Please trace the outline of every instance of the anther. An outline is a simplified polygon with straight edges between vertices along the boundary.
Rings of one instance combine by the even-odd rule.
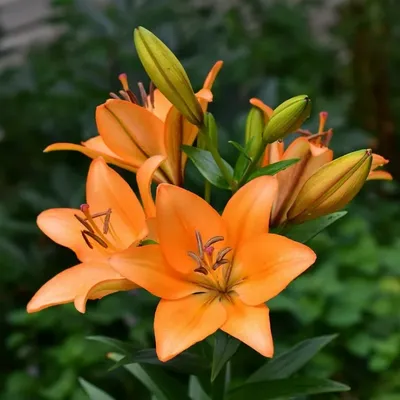
[[[86,231],[81,231],[82,236],[85,242],[90,249],[93,249],[93,247],[89,240],[88,240]]]
[[[107,243],[95,234],[89,231],[81,231],[82,235],[84,238],[86,243],[88,243],[88,239],[87,236],[88,236],[94,240],[103,247],[105,248],[109,248],[108,247]],[[92,250],[93,248],[93,246],[89,246]]]
[[[232,249],[231,247],[227,247],[227,248],[220,250],[218,254],[217,255],[216,261],[218,264],[221,260],[225,259],[224,258]]]
[[[153,110],[154,108],[154,95],[155,87],[153,82],[151,81],[150,80],[149,91],[150,103]]]
[[[103,227],[103,233],[106,234],[108,233],[110,224],[111,212],[112,212],[111,208],[109,208],[106,213],[104,222]]]
[[[123,90],[120,90],[119,92],[122,98],[127,101],[130,102],[131,100],[127,92]]]
[[[76,214],[74,214],[75,218],[89,231],[93,233],[94,233],[94,231],[90,224],[85,220],[78,215]]]
[[[208,273],[208,272],[206,268],[200,266],[200,267],[197,268],[193,271],[195,272],[202,273],[200,274],[207,275]]]
[[[109,94],[111,98],[115,99],[120,100],[120,97],[114,93],[112,92],[109,93]]]
[[[198,255],[191,251],[190,250],[187,254],[195,261],[196,261],[197,265],[197,267],[202,267],[202,261]]]
[[[199,254],[200,259],[202,259],[204,258],[203,245],[201,236],[199,231],[195,231],[196,238]]]
[[[141,97],[142,103],[143,106],[147,108],[148,108],[148,105],[147,94],[145,90],[144,86],[142,82],[138,82],[138,85]]]
[[[207,248],[220,241],[223,241],[224,239],[224,237],[222,236],[216,236],[211,238],[204,244],[204,248]]]
[[[222,260],[215,262],[213,266],[212,267],[213,270],[215,270],[220,266],[226,264],[230,263],[229,262],[229,260],[223,259]]]

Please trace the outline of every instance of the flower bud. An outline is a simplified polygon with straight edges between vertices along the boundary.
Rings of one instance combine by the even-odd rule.
[[[279,105],[273,112],[269,121],[263,132],[263,140],[267,143],[271,143],[279,139],[281,139],[288,134],[296,131],[309,116],[311,109],[311,99],[306,95],[299,95],[288,100]]]
[[[306,182],[301,189],[287,215],[288,220],[293,223],[301,223],[336,211],[342,208],[350,202],[361,189],[368,176],[371,167],[372,159],[372,155],[371,150],[359,150],[343,156],[326,164],[316,171]]]
[[[190,123],[198,126],[202,125],[204,116],[203,112],[199,103],[195,96],[189,79],[183,67],[179,61],[169,48],[159,39],[153,33],[142,27],[140,27],[134,30],[134,40],[137,52],[145,70],[152,81],[160,91],[181,113]]]
[[[249,156],[251,157],[255,156],[260,146],[262,146],[262,136],[264,128],[264,116],[263,111],[256,107],[252,107],[248,115],[246,122],[245,139],[246,149]]]

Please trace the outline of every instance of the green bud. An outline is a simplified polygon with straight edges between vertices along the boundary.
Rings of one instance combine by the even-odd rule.
[[[245,141],[247,154],[251,157],[254,157],[257,153],[257,152],[261,145],[262,147],[263,133],[265,123],[264,113],[260,109],[256,107],[252,107],[248,115],[246,122]]]
[[[341,209],[351,201],[361,189],[365,182],[371,169],[372,157],[372,153],[370,149],[356,151],[345,155],[324,165],[315,172],[304,184],[297,196],[287,215],[288,220],[293,223],[300,223],[332,213]]]
[[[151,32],[143,27],[140,27],[134,30],[134,40],[137,52],[145,70],[150,78],[163,95],[173,104],[190,123],[199,126],[203,123],[204,114],[192,88],[190,81],[183,67],[177,58],[167,46]]]
[[[263,139],[265,143],[270,143],[283,138],[288,134],[296,131],[310,115],[311,107],[311,99],[306,95],[300,95],[285,101],[276,108],[271,116],[270,120],[264,130],[263,135]]]

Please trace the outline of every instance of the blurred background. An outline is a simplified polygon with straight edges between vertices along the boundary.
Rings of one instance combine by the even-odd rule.
[[[71,305],[61,306],[30,315],[25,312],[26,303],[44,282],[76,261],[72,252],[55,245],[38,230],[34,220],[41,210],[54,207],[75,207],[83,202],[85,177],[90,160],[81,154],[69,152],[41,153],[52,142],[79,142],[95,135],[94,108],[120,87],[117,76],[121,71],[128,74],[131,84],[146,79],[133,47],[132,32],[135,26],[142,25],[154,32],[172,48],[184,64],[195,87],[199,89],[209,69],[217,59],[226,62],[216,82],[211,110],[219,122],[221,150],[226,159],[233,161],[237,151],[225,142],[229,139],[241,140],[250,97],[259,97],[272,106],[294,95],[306,93],[313,99],[313,116],[305,126],[316,132],[318,111],[329,111],[328,127],[334,128],[333,146],[336,155],[368,146],[391,161],[388,168],[396,179],[400,178],[399,134],[400,118],[400,68],[399,31],[400,3],[394,0],[166,0],[0,0],[0,400],[86,400],[76,378],[81,376],[120,398],[147,399],[144,388],[121,368],[110,372],[104,355],[108,347],[85,339],[87,335],[101,334],[152,346],[152,319],[156,301],[143,293],[120,293],[89,304],[87,313],[81,316]],[[353,392],[341,395],[343,399],[399,400],[400,395],[400,191],[396,182],[369,182],[349,208],[349,214],[310,243],[319,255],[317,264],[271,303],[273,332],[279,350],[307,337],[338,332],[340,336],[312,362],[304,373],[337,379],[352,386]],[[239,360],[233,370],[254,370],[263,360],[254,353]],[[124,174],[132,184],[135,177]],[[250,354],[242,345],[239,352]]]

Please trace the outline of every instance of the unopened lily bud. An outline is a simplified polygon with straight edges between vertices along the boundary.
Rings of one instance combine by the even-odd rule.
[[[183,67],[177,58],[167,46],[151,32],[143,27],[140,27],[134,30],[134,40],[137,52],[144,68],[151,80],[160,91],[181,113],[190,123],[198,126],[202,125],[204,116],[203,112],[199,103],[195,96],[189,79]]]
[[[286,136],[288,134],[296,131],[310,115],[311,107],[311,99],[306,95],[299,95],[288,100],[279,105],[274,111],[267,125],[264,130],[263,135],[264,142],[271,143]]]
[[[250,157],[254,156],[259,148],[262,144],[262,138],[264,127],[264,114],[260,109],[256,107],[252,107],[248,115],[246,122],[245,138],[246,148],[247,152]]]
[[[293,223],[299,223],[319,217],[340,210],[346,205],[355,197],[362,187],[368,176],[371,167],[372,159],[372,154],[371,150],[360,150],[345,155],[326,164],[318,170],[306,181],[289,211],[287,215],[288,220]]]

